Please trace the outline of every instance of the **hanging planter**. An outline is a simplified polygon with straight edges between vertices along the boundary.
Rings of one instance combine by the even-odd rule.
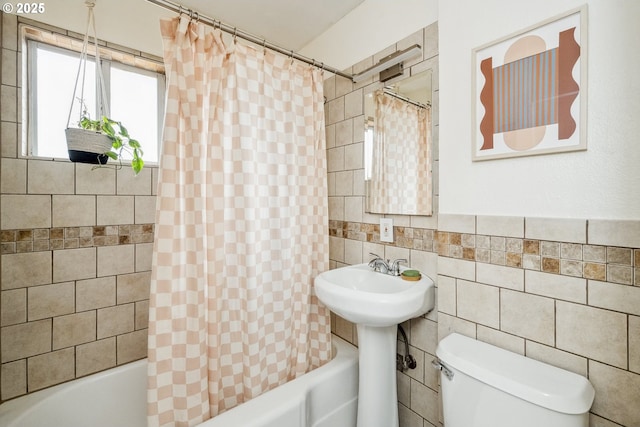
[[[104,153],[111,151],[112,145],[111,139],[106,135],[99,132],[78,128],[67,128],[65,131],[67,143],[69,158],[72,162],[88,163],[105,165],[110,157]]]
[[[131,166],[137,175],[144,166],[142,147],[138,141],[130,137],[127,129],[119,122],[102,115],[102,120],[91,120],[85,113],[79,122],[80,128],[66,128],[67,143],[70,159],[77,162],[100,164],[106,164],[109,158],[119,162],[117,167],[121,167],[121,155],[126,152],[132,157]]]
[[[76,162],[104,165],[111,159],[118,161],[117,169],[122,166],[121,160],[124,153],[129,154],[133,171],[138,174],[144,165],[142,147],[138,141],[130,137],[128,131],[120,122],[107,117],[108,108],[106,90],[100,64],[100,54],[97,42],[97,35],[93,10],[95,3],[87,0],[88,13],[87,28],[84,39],[67,125],[65,132],[69,157],[71,161]],[[84,87],[89,39],[89,30],[92,26],[93,30],[96,66],[96,81],[98,98],[99,120],[92,120],[84,103]],[[73,106],[76,101],[80,103],[81,113],[78,123],[78,128],[70,127]],[[81,76],[82,77],[80,97],[76,99],[76,93]]]

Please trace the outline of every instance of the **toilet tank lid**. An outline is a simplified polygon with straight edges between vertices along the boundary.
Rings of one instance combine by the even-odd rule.
[[[499,390],[548,409],[567,414],[582,414],[588,412],[593,402],[595,392],[589,381],[583,376],[523,356],[459,334],[453,333],[439,342],[436,352],[438,358],[446,365]]]

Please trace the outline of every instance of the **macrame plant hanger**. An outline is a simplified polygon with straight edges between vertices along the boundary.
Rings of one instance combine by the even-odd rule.
[[[94,131],[70,127],[74,103],[78,101],[80,105],[79,122],[88,113],[84,101],[84,94],[89,42],[89,31],[93,30],[95,57],[97,94],[97,113],[98,119],[109,114],[106,91],[100,60],[100,54],[94,14],[95,2],[87,0],[85,3],[88,9],[87,20],[87,25],[85,33],[69,112],[66,131],[65,129],[70,159],[77,162],[105,164],[109,158],[105,153],[111,150],[112,142],[108,136]],[[77,90],[80,81],[80,97],[76,98]]]

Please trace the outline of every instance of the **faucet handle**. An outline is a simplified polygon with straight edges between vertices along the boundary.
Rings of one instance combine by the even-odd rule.
[[[381,259],[379,255],[373,253],[369,253],[370,256],[374,257],[369,261],[368,266],[373,268],[375,269],[376,267],[377,261]]]
[[[391,266],[391,271],[392,271],[394,275],[400,275],[400,263],[404,263],[407,264],[409,260],[405,259],[397,259],[395,260],[394,260]]]

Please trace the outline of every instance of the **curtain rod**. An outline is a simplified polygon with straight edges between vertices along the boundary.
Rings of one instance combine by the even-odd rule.
[[[345,73],[332,67],[327,66],[323,63],[298,54],[290,50],[285,49],[266,40],[226,24],[218,20],[200,14],[192,9],[186,8],[181,5],[168,0],[146,0],[146,1],[179,14],[186,13],[192,18],[228,33],[269,49],[288,56],[297,60],[353,81],[353,75]]]
[[[426,104],[415,101],[409,98],[392,91],[392,90],[385,87],[383,90],[384,93],[401,100],[418,107],[423,108],[431,107],[431,102],[427,100]]]

